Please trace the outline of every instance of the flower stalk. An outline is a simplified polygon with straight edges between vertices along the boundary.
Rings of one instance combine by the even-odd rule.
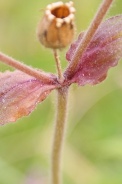
[[[56,63],[57,73],[58,77],[58,81],[61,83],[63,83],[64,78],[62,72],[61,64],[58,53],[57,49],[53,49],[54,57]]]

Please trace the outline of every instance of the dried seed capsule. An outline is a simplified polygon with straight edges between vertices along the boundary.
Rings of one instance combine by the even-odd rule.
[[[75,29],[74,26],[74,17],[75,9],[73,6],[73,2],[70,1],[69,3],[58,2],[50,4],[46,7],[45,13],[42,19],[39,23],[37,31],[37,35],[40,42],[46,47],[55,49],[62,48],[66,47],[69,43],[70,44],[74,36]]]

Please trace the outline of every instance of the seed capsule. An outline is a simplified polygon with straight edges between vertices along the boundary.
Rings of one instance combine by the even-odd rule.
[[[74,24],[74,17],[75,9],[73,6],[73,2],[69,1],[71,2],[66,3],[60,2],[53,3],[48,5],[46,8],[44,15],[42,19],[39,23],[37,30],[37,35],[39,40],[44,46],[49,48],[58,49],[66,47],[69,43],[70,44],[74,36],[75,31]]]

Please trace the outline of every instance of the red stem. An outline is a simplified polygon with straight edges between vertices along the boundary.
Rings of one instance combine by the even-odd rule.
[[[22,63],[21,62],[14,59],[13,58],[6,55],[1,52],[0,53],[0,61],[19,70],[25,73],[38,79],[45,82],[45,83],[50,84],[54,84],[56,81],[56,77],[54,74],[54,78],[49,74],[46,73],[42,71],[39,71],[28,66]]]
[[[79,63],[79,58],[81,58],[84,52],[88,46],[95,33],[102,21],[105,15],[110,7],[111,3],[112,5],[113,0],[103,0],[103,1],[94,18],[85,34],[81,40],[79,45],[74,55],[72,60],[69,65],[66,71],[67,78],[69,79],[75,74],[77,67]]]

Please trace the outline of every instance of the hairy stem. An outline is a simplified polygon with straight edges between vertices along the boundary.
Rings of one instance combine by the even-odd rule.
[[[62,148],[64,140],[65,131],[66,127],[66,123],[67,109],[68,91],[68,87],[64,87],[57,90],[57,109],[56,122],[54,136],[53,146],[52,155],[52,161],[51,178],[51,184],[61,184],[61,158]]]
[[[63,82],[64,78],[62,72],[61,64],[60,61],[59,57],[58,52],[55,48],[53,51],[54,52],[54,56],[56,64],[57,69],[58,77],[59,82]]]
[[[46,83],[48,83],[53,84],[54,82],[53,78],[49,75],[42,71],[41,70],[39,71],[28,66],[22,63],[21,62],[14,59],[13,58],[6,55],[1,52],[0,53],[0,61],[19,70],[27,74],[36,78],[40,80],[42,80]]]
[[[67,75],[67,78],[71,78],[75,72],[79,62],[79,57],[81,57],[83,53],[86,49],[91,40],[99,26],[108,10],[113,1],[114,0],[103,0],[103,1],[94,18],[85,34],[81,40],[81,41],[78,47],[70,64],[66,71]]]

